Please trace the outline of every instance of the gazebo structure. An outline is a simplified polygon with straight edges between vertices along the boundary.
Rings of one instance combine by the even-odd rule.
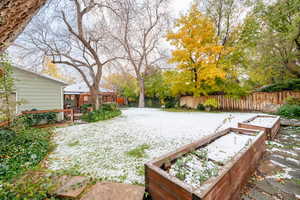
[[[90,104],[91,101],[89,89],[85,83],[84,82],[80,82],[72,85],[70,85],[64,88],[64,100],[65,108],[72,108],[76,111],[78,112],[80,111],[80,107],[85,104]],[[100,88],[98,94],[99,102],[102,103],[117,103],[117,94],[113,91],[112,90],[101,87]]]

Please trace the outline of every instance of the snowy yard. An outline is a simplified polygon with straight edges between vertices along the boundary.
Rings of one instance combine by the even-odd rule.
[[[127,183],[144,183],[143,170],[143,164],[146,162],[191,142],[197,140],[206,135],[213,133],[217,127],[221,124],[224,119],[232,115],[233,119],[225,124],[222,129],[231,126],[236,127],[238,123],[256,115],[255,113],[216,113],[194,112],[167,112],[156,109],[142,109],[132,108],[122,111],[123,115],[112,120],[57,129],[57,133],[54,139],[58,146],[50,156],[49,169],[55,169],[76,170],[84,174],[99,178]]]

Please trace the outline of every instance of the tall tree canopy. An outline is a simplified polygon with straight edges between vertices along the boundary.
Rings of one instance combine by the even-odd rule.
[[[124,57],[126,62],[131,66],[134,71],[138,81],[139,91],[139,107],[145,107],[145,78],[147,75],[149,68],[157,64],[164,56],[162,56],[161,49],[163,38],[168,28],[169,22],[168,11],[167,7],[170,0],[124,0],[122,1],[117,1],[112,5],[115,9],[117,13],[117,17],[114,18],[115,30],[111,33],[113,36],[116,42],[120,44],[123,57]]]
[[[61,71],[61,68],[56,64],[54,64],[50,58],[46,57],[44,61],[44,63],[42,73],[48,75],[52,77],[66,82],[71,84],[75,82],[75,79],[73,77],[69,76],[64,76]]]
[[[283,81],[290,78],[300,78],[300,41],[300,0],[279,0],[272,4],[266,4],[263,2],[258,3],[255,9],[247,18],[241,30],[242,31],[240,43],[244,48],[243,49],[248,65],[246,71],[249,77],[250,83],[255,86],[259,86]]]
[[[176,79],[184,82],[178,85],[185,85],[186,90],[185,93],[196,95],[206,94],[220,90],[220,83],[227,77],[227,69],[231,67],[229,63],[222,59],[231,52],[233,48],[226,48],[225,46],[218,43],[219,39],[217,36],[215,27],[211,20],[200,12],[196,5],[193,5],[188,14],[178,19],[175,28],[175,32],[170,32],[167,36],[168,41],[176,48],[172,52],[172,58],[168,61],[171,63],[176,63],[180,73],[175,75],[180,75],[184,77]]]
[[[135,101],[138,97],[138,85],[137,81],[135,77],[129,73],[125,72],[121,73],[113,73],[105,77],[104,80],[105,80],[104,87],[109,88],[115,91],[120,95],[127,98],[130,101]]]
[[[117,59],[119,57],[114,55],[114,51],[118,50],[119,46],[114,43],[109,33],[110,26],[108,26],[108,17],[105,13],[114,10],[108,6],[108,1],[80,0],[72,0],[70,1],[57,1],[51,14],[39,17],[42,20],[37,20],[32,25],[31,29],[28,29],[26,33],[26,40],[31,41],[32,47],[43,53],[43,56],[51,57],[53,64],[58,64],[62,66],[70,68],[78,73],[89,89],[91,94],[91,103],[95,109],[99,108],[100,102],[98,97],[99,87],[103,72],[103,68],[109,66],[111,62]],[[48,17],[50,16],[56,19],[54,20]]]

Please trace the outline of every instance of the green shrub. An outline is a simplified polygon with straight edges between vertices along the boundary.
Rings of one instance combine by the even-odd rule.
[[[291,79],[284,82],[273,84],[262,88],[258,91],[265,92],[272,92],[288,90],[291,91],[299,91],[300,89],[300,79]]]
[[[189,110],[190,108],[185,104],[183,105],[181,105],[180,108],[184,110]]]
[[[65,99],[64,102],[64,107],[75,107],[75,100],[69,99]]]
[[[145,98],[145,107],[154,108],[160,108],[161,106],[160,100],[157,98]]]
[[[50,191],[54,191],[54,190],[57,185],[51,178],[50,176],[48,177],[40,177],[33,173],[29,174],[24,176],[16,181],[9,181],[11,182],[4,181],[0,181],[1,188],[0,189],[0,199],[3,200],[23,200],[27,199],[34,200],[43,200],[45,199],[52,200],[59,199],[54,197],[50,198],[48,192]]]
[[[80,109],[82,113],[87,113],[89,108],[93,106],[90,104],[84,104],[82,105],[81,105]]]
[[[300,118],[300,106],[298,105],[294,105],[286,104],[282,106],[278,109],[277,114],[287,118]]]
[[[4,145],[9,142],[13,140],[15,138],[16,134],[16,132],[7,128],[2,128],[4,129],[0,129],[0,144],[2,147],[2,143]]]
[[[166,108],[175,108],[175,107],[177,103],[176,99],[173,97],[168,97],[164,99],[165,107]]]
[[[102,109],[106,111],[113,111],[118,110],[117,105],[118,104],[112,103],[106,103],[101,105],[101,109]]]
[[[205,106],[202,104],[198,104],[197,109],[198,110],[202,111],[205,110]]]
[[[218,101],[216,99],[210,98],[212,99],[207,99],[204,103],[203,105],[205,105],[203,106],[209,110],[213,109],[217,109],[219,105]]]
[[[84,121],[89,122],[95,122],[110,119],[115,117],[121,115],[121,111],[118,109],[116,104],[104,104],[102,105],[101,105],[100,109],[92,111],[93,112],[84,113],[82,117],[80,118]]]
[[[293,105],[297,105],[300,106],[300,98],[295,97],[291,96],[287,97],[285,100],[285,104]]]
[[[53,112],[46,112],[48,113],[43,113],[29,114],[25,114],[17,118],[17,120],[21,120],[24,125],[28,127],[30,127],[34,126],[39,125],[43,122],[45,122],[42,124],[53,124],[57,122],[57,113]],[[31,111],[36,111],[36,109],[32,109]]]
[[[4,135],[11,135],[10,140],[1,140],[0,151],[0,181],[2,180],[6,181],[16,177],[25,171],[34,167],[43,159],[52,148],[50,140],[52,133],[49,129],[39,129],[29,128],[16,133],[11,132],[6,130],[1,133]]]

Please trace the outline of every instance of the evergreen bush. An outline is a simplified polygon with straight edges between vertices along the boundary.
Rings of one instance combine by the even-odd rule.
[[[273,84],[260,89],[259,91],[262,92],[275,92],[288,90],[289,91],[300,91],[300,79],[292,79],[279,83]]]
[[[300,118],[300,105],[294,105],[286,104],[282,106],[278,109],[277,114],[287,118]]]
[[[105,120],[107,120],[115,117],[121,115],[121,111],[118,109],[116,104],[111,104],[111,103],[109,104],[105,104],[101,105],[101,107],[97,110],[91,111],[93,112],[84,113],[82,117],[80,118],[84,121],[89,122],[95,122]]]

